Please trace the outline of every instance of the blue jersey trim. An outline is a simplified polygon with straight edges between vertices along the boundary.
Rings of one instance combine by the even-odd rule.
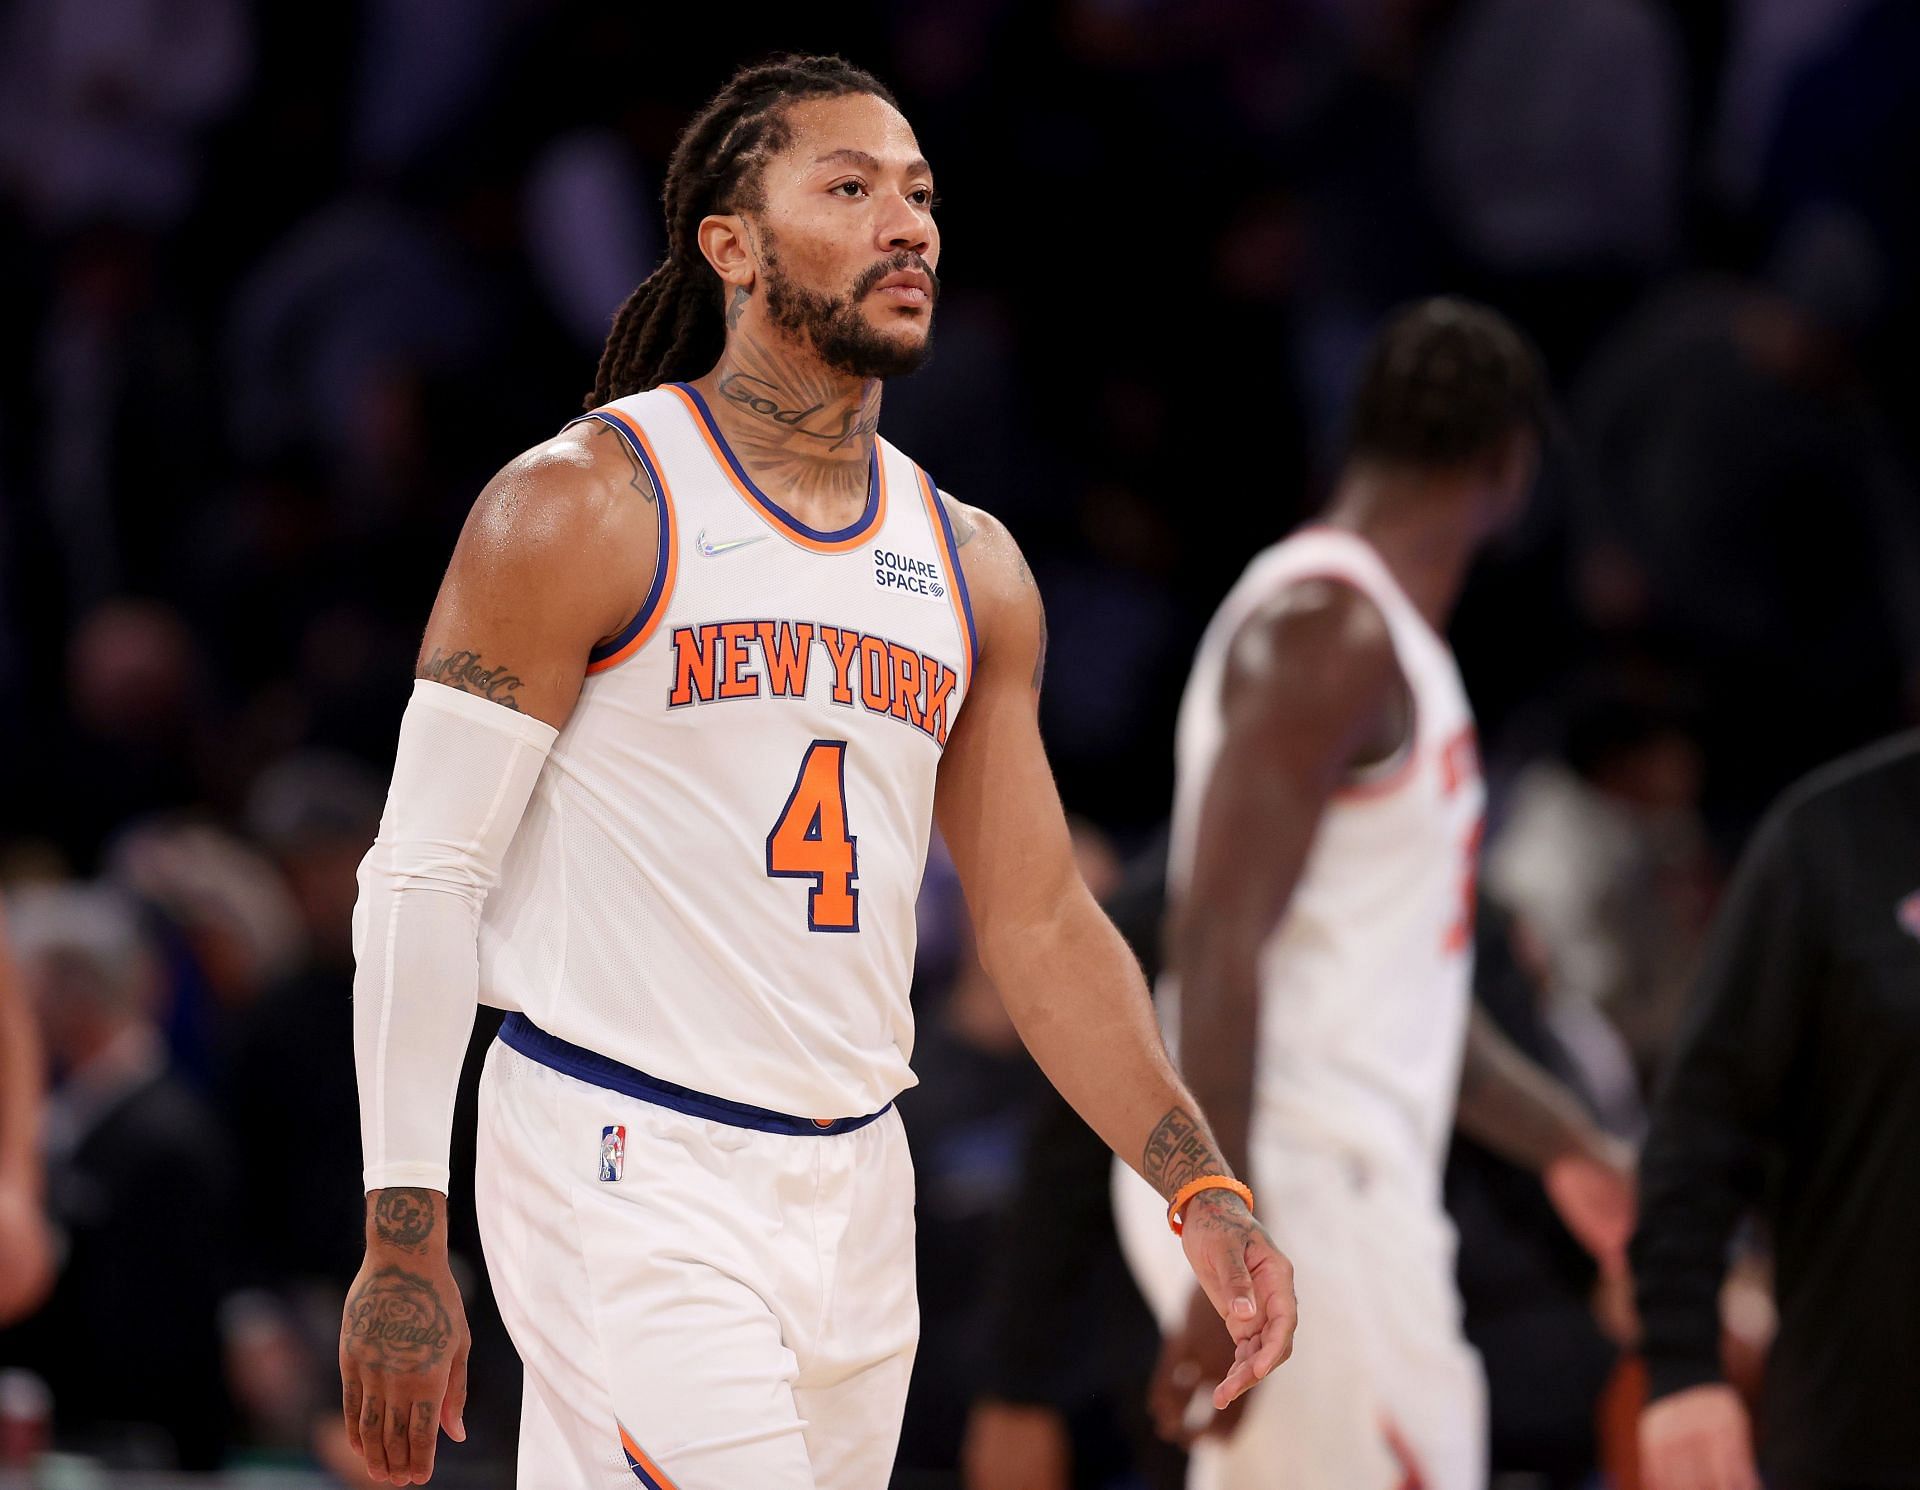
[[[820,1120],[801,1118],[694,1091],[654,1077],[541,1030],[519,1012],[507,1014],[497,1038],[526,1057],[582,1081],[640,1100],[693,1116],[741,1128],[800,1136],[826,1136],[858,1130],[884,1115],[893,1104],[865,1116]]]
[[[652,1476],[623,1444],[623,1452],[630,1470],[637,1479],[649,1490],[669,1490]]]
[[[646,626],[661,602],[671,568],[669,545],[674,541],[670,505],[659,473],[643,445],[622,422],[599,412],[590,412],[571,420],[566,427],[588,420],[599,422],[616,432],[645,470],[653,486],[659,531],[659,546],[653,580],[640,608],[628,625],[616,637],[591,647],[588,663],[598,663],[616,655],[634,640]]]
[[[873,525],[878,514],[880,493],[878,440],[874,441],[870,456],[869,496],[860,517],[851,525],[835,531],[818,530],[801,522],[760,490],[731,449],[702,394],[690,382],[671,385],[683,391],[692,400],[716,447],[724,457],[741,486],[774,520],[809,540],[821,543],[845,543],[860,537]]]

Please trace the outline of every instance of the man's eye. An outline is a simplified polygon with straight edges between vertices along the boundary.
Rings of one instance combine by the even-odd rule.
[[[856,180],[849,180],[836,185],[829,190],[851,197],[856,197],[864,193],[864,184]]]
[[[939,197],[929,188],[920,188],[910,194],[910,198],[915,204],[928,209],[932,209],[939,204]]]

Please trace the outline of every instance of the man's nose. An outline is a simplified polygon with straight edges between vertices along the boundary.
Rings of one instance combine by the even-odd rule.
[[[893,253],[905,250],[924,257],[931,242],[930,222],[924,213],[916,209],[903,194],[888,194],[886,206],[876,227],[880,245],[886,252]]]

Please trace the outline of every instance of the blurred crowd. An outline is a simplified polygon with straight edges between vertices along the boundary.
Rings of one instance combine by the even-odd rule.
[[[1471,293],[1513,313],[1541,344],[1563,412],[1531,514],[1471,584],[1455,633],[1494,786],[1484,998],[1624,1136],[1639,1124],[1724,866],[1770,795],[1799,772],[1920,710],[1920,387],[1909,351],[1920,328],[1920,7],[1880,0],[872,0],[807,16],[730,9],[725,25],[615,0],[372,0],[308,7],[221,0],[14,0],[0,18],[0,774],[0,878],[44,1077],[39,1241],[0,1168],[0,1306],[23,1316],[0,1336],[0,1462],[48,1439],[128,1465],[336,1464],[334,1333],[361,1242],[349,1000],[354,869],[376,826],[418,635],[464,510],[494,468],[577,413],[613,309],[659,257],[658,187],[677,128],[737,62],[785,47],[844,52],[895,88],[941,178],[945,287],[931,366],[886,394],[886,430],[949,490],[1004,517],[1038,572],[1053,633],[1042,722],[1095,889],[1153,907],[1156,841],[1171,794],[1171,716],[1199,630],[1249,556],[1312,512],[1337,452],[1338,414],[1365,338],[1392,305],[1437,290]],[[918,1152],[926,1338],[902,1456],[902,1485],[958,1486],[974,1399],[1017,1396],[993,1260],[1052,1120],[1044,1091],[977,966],[952,875],[936,860],[924,890],[917,1089],[902,1104]],[[1470,1323],[1494,1380],[1496,1456],[1540,1485],[1578,1485],[1603,1453],[1591,1425],[1626,1327],[1587,1312],[1578,1264],[1487,1155],[1457,1155],[1454,1184]],[[1135,1486],[1169,1472],[1151,1447],[1130,1447],[1126,1321],[1103,1320],[1044,1408],[1071,1433],[1078,1485]],[[472,1442],[444,1461],[453,1483],[482,1483],[512,1445],[518,1366],[475,1286]],[[1573,1405],[1531,1400],[1570,1300],[1586,1365],[1562,1371]],[[455,1250],[480,1270],[469,1212]]]

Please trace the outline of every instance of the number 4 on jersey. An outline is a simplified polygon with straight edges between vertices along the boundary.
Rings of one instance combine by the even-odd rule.
[[[844,783],[847,742],[838,740],[815,740],[808,749],[787,802],[766,841],[767,873],[770,877],[811,879],[814,883],[808,895],[808,929],[823,932],[858,932],[857,839],[848,833]]]

